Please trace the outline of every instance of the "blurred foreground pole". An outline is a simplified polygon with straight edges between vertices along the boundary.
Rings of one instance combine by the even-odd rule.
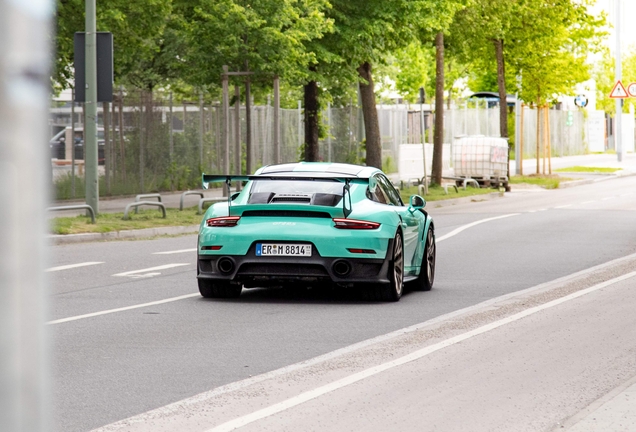
[[[50,25],[54,4],[52,0],[0,0],[0,432],[35,432],[47,430],[48,418],[47,342],[45,336],[45,307],[47,296],[44,273],[46,258],[45,236],[46,228],[45,210],[50,186],[45,177],[50,168],[50,156],[47,152],[47,126],[49,82],[49,57],[51,48]]]

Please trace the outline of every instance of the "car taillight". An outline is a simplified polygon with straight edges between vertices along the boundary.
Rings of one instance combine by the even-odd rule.
[[[233,227],[237,225],[240,218],[239,216],[229,216],[227,217],[220,217],[207,219],[206,224],[209,227]]]
[[[336,218],[332,219],[335,224],[335,228],[341,229],[364,230],[368,230],[375,229],[379,228],[381,224],[376,222],[356,220],[353,219]]]

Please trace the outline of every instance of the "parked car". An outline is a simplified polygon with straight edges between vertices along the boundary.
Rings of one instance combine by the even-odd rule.
[[[424,209],[426,202],[422,197],[414,195],[407,206],[402,201],[400,195],[382,171],[372,167],[333,163],[293,163],[263,167],[251,176],[203,175],[204,188],[211,182],[248,181],[242,191],[233,195],[228,201],[214,204],[207,211],[201,223],[198,239],[198,259],[197,274],[199,290],[203,297],[238,297],[243,288],[294,285],[329,284],[338,287],[360,287],[372,300],[399,301],[405,282],[416,290],[429,291],[434,281],[436,252],[433,220]]]

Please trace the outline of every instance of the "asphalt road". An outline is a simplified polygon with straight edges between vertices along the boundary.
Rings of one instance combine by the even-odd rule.
[[[228,301],[204,300],[197,295],[195,257],[196,236],[189,236],[143,241],[131,241],[54,246],[51,253],[51,331],[54,337],[53,356],[55,431],[85,431],[166,405],[217,387],[293,364],[507,294],[529,288],[636,252],[636,176],[560,190],[514,192],[501,199],[437,208],[433,202],[427,208],[435,219],[437,239],[454,234],[438,243],[438,264],[434,290],[426,293],[408,293],[396,304],[362,302],[354,292],[317,291],[245,290],[239,299]],[[175,300],[122,311],[117,309],[168,299]],[[84,263],[97,263],[78,267],[56,269]],[[111,311],[94,317],[81,315]],[[499,217],[473,226],[467,224]]]

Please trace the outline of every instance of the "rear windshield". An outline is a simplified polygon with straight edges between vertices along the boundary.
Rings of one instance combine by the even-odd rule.
[[[252,183],[251,193],[299,194],[328,194],[342,196],[343,190],[343,183],[336,181],[296,181],[274,180],[259,180]]]
[[[248,203],[253,204],[286,203],[291,204],[302,204],[328,206],[334,206],[338,204],[342,197],[343,191],[343,183],[336,181],[315,181],[259,180],[253,182],[251,188]]]

